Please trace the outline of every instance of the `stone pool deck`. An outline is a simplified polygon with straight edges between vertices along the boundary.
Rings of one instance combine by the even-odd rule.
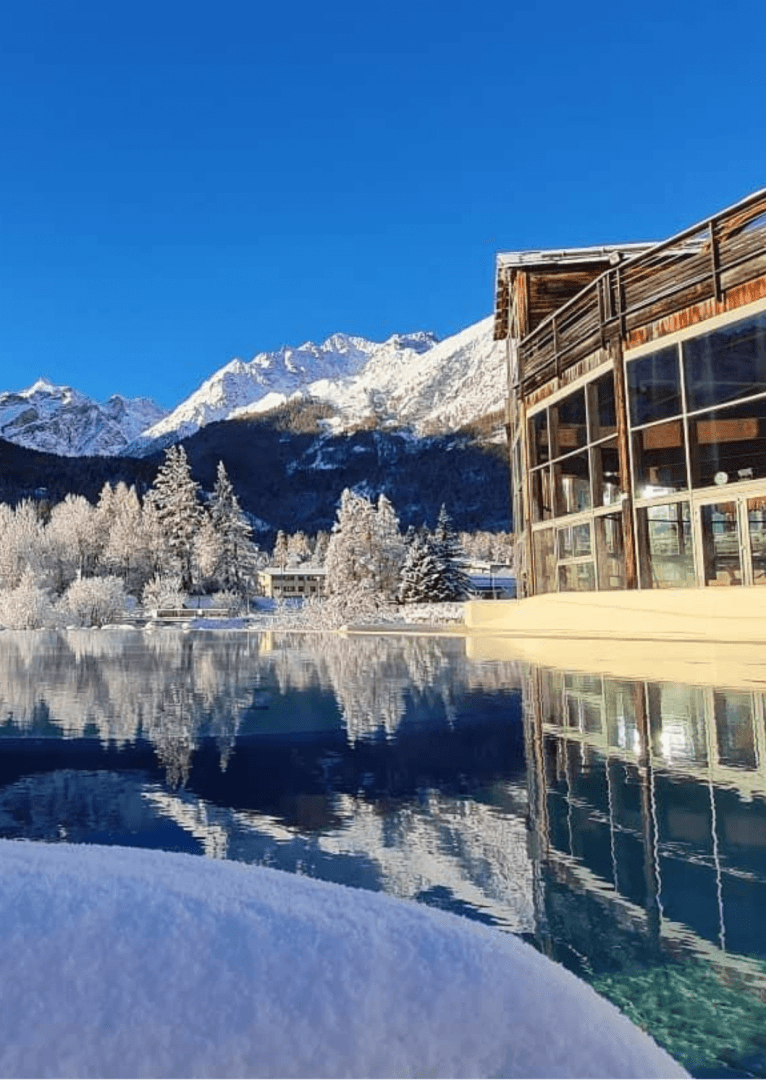
[[[607,673],[616,677],[678,681],[766,691],[766,589],[741,587],[653,591],[549,594],[520,601],[472,601],[465,605],[466,654],[476,659],[524,660],[565,669]]]

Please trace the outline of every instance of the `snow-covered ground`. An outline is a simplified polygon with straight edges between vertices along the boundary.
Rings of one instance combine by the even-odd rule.
[[[589,987],[515,937],[431,908],[263,868],[148,850],[0,841],[0,953],[3,977],[0,981],[0,1075],[9,1077],[342,1076],[672,1077],[688,1075],[665,1053]]]

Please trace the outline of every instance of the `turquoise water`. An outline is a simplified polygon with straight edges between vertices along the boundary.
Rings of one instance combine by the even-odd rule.
[[[151,634],[132,631],[1,634],[0,639],[0,837],[147,846],[268,865],[429,903],[520,935],[591,982],[698,1076],[766,1076],[766,737],[763,695],[665,683],[630,682],[509,663],[471,661],[460,638],[398,638],[190,633],[172,629]]]

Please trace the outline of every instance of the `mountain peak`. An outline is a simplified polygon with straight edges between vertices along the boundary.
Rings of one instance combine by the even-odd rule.
[[[55,384],[46,377],[41,376],[27,389],[20,392],[20,396],[26,397],[30,397],[40,393],[51,394],[63,393],[70,388]]]

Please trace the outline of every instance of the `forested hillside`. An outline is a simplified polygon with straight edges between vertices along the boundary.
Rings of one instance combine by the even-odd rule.
[[[349,487],[373,497],[383,492],[395,504],[403,526],[435,523],[441,503],[445,504],[457,529],[509,529],[508,468],[505,447],[462,435],[416,438],[407,432],[366,430],[340,436],[291,430],[278,416],[210,424],[183,442],[196,480],[206,492],[213,489],[218,461],[223,460],[243,509],[258,519],[256,529],[262,542],[272,543],[276,530],[314,532],[331,528],[342,489]],[[135,484],[139,494],[151,485],[164,455],[147,458],[67,458],[31,451],[0,440],[0,501],[13,503],[24,497],[45,497],[55,503],[69,493],[83,494],[94,503],[105,482]]]

